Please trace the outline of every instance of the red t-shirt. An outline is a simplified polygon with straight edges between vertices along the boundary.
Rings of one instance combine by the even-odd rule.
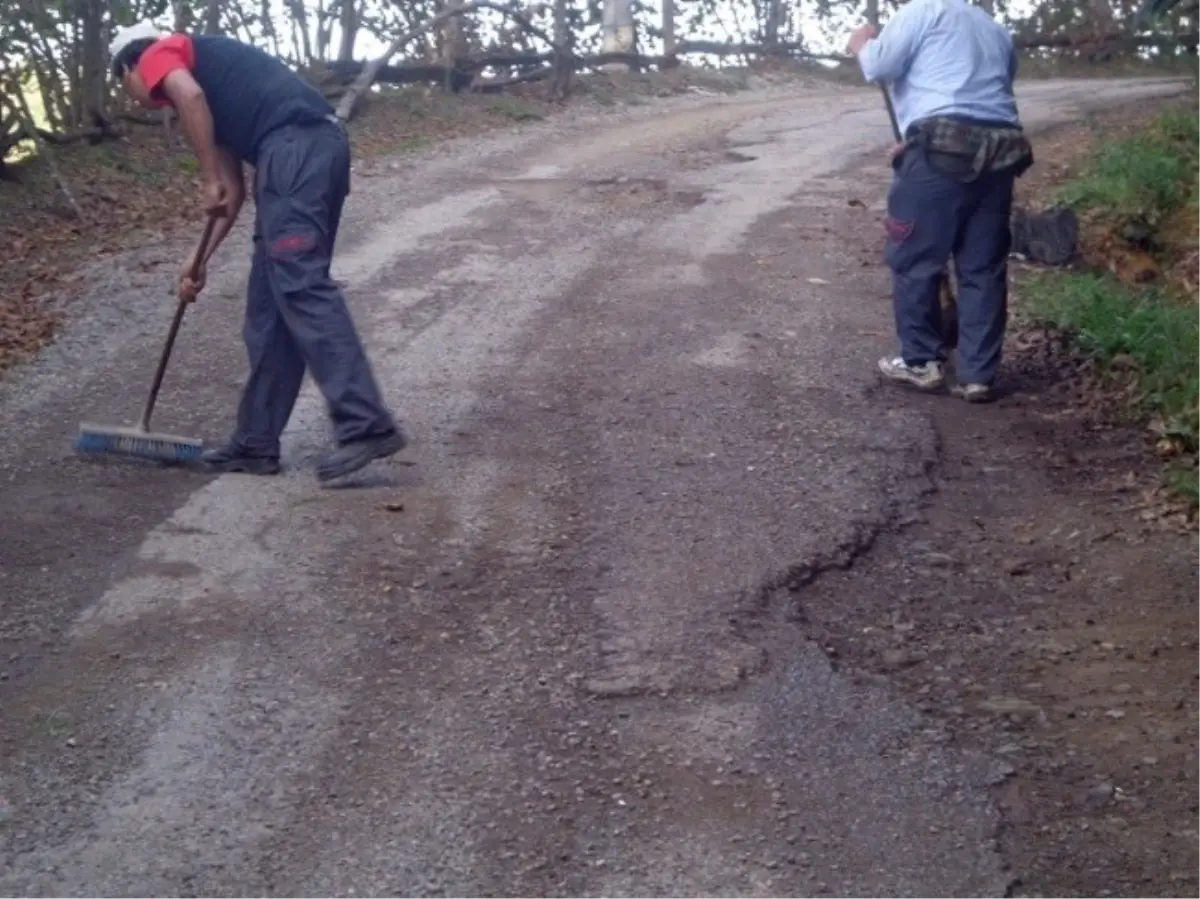
[[[157,106],[166,107],[172,104],[161,94],[160,89],[166,77],[175,70],[182,69],[192,72],[195,67],[195,51],[192,38],[184,34],[173,34],[156,42],[144,51],[137,64],[136,71]]]

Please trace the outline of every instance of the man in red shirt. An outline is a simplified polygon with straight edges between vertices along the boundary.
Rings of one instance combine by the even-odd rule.
[[[316,463],[317,477],[323,481],[341,477],[404,448],[406,439],[385,405],[341,291],[330,276],[331,259],[343,205],[350,188],[350,149],[347,135],[322,95],[278,60],[255,47],[222,36],[161,35],[152,25],[143,24],[120,30],[110,45],[112,71],[132,98],[148,108],[173,107],[198,160],[203,183],[201,202],[203,213],[220,217],[197,280],[190,277],[191,259],[178,280],[180,298],[193,301],[205,284],[204,264],[230,231],[245,198],[243,163],[255,166],[256,221],[244,332],[251,370],[238,410],[236,430],[227,444],[202,456],[209,470],[273,474],[279,471],[280,439],[298,395],[307,367],[324,395],[339,446]]]

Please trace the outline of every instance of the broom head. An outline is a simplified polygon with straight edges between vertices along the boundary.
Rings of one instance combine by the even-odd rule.
[[[76,450],[85,454],[126,456],[166,462],[183,463],[194,461],[199,458],[203,448],[203,442],[197,439],[147,432],[135,427],[114,427],[82,424],[75,442]]]

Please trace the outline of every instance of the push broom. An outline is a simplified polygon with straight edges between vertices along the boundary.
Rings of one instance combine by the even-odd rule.
[[[191,438],[149,432],[149,424],[166,369],[188,302],[181,299],[175,312],[141,419],[135,427],[108,427],[82,423],[74,447],[83,454],[122,456],[181,463],[193,461],[200,456],[203,446],[202,441]],[[191,274],[193,279],[197,277],[200,263],[205,257],[218,219],[210,216],[201,239]]]

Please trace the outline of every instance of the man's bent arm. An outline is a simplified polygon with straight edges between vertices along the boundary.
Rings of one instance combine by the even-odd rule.
[[[858,60],[865,79],[870,82],[894,83],[907,73],[927,27],[931,13],[930,5],[920,0],[913,0],[895,14],[877,38],[867,43],[858,54]]]
[[[208,247],[203,262],[207,262],[232,230],[245,199],[246,194],[242,163],[226,151],[218,147],[217,151],[221,174],[221,179],[228,187],[230,194],[230,204],[231,214],[218,220]]]
[[[188,70],[180,68],[170,72],[163,81],[161,89],[177,112],[184,132],[196,155],[202,176],[210,183],[221,180],[222,170],[219,151],[215,143],[213,118],[203,91]]]

